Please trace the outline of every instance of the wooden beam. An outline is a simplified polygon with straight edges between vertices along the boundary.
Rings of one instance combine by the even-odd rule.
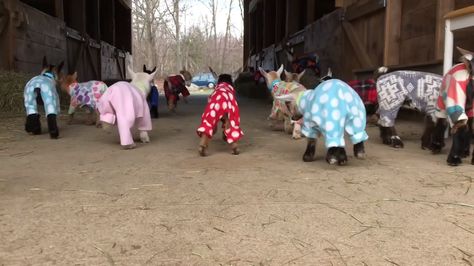
[[[355,52],[356,56],[361,64],[363,69],[364,68],[373,67],[374,65],[363,44],[359,37],[355,32],[352,25],[348,22],[343,20],[342,25],[344,30]]]
[[[366,16],[372,13],[374,13],[386,7],[386,1],[379,0],[377,1],[370,1],[364,4],[360,5],[356,4],[352,5],[347,8],[345,16],[348,21],[351,21],[361,17]],[[391,0],[400,2],[402,0]]]
[[[302,12],[306,12],[307,14],[307,19],[306,23],[309,24],[313,22],[317,19],[316,16],[316,0],[307,0],[307,4],[306,8],[307,10]]]
[[[435,58],[438,59],[442,59],[444,58],[445,24],[445,20],[444,18],[446,14],[447,14],[454,9],[454,0],[437,0],[437,17],[436,21],[435,52]]]
[[[402,5],[402,0],[392,0],[387,2],[385,24],[385,33],[384,60],[384,65],[398,65],[400,61],[400,43],[401,27]]]

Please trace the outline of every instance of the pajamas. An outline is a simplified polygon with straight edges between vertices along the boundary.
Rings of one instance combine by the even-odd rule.
[[[441,88],[437,103],[435,116],[438,118],[447,118],[452,126],[459,121],[468,119],[474,116],[474,108],[472,100],[472,86],[468,86],[470,82],[472,82],[470,75],[464,64],[456,65],[447,73],[443,79]]]
[[[307,89],[297,82],[286,82],[277,80],[273,82],[271,88],[271,92],[273,97],[282,95],[287,94],[294,91],[298,89],[303,90]],[[274,99],[272,108],[270,114],[268,118],[274,120],[284,120],[284,116],[290,116],[286,106],[284,102]]]
[[[377,104],[377,91],[375,81],[372,79],[369,79],[365,80],[352,80],[348,82],[349,87],[350,86],[355,90],[366,105],[373,105]]]
[[[136,125],[139,131],[150,131],[152,127],[151,119],[148,105],[145,98],[140,91],[129,83],[125,82],[117,82],[107,89],[106,91],[99,100],[98,107],[100,114],[100,120],[110,124],[117,124],[120,137],[121,146],[130,145],[134,143],[131,129]]]
[[[107,85],[103,82],[99,81],[88,81],[90,82],[78,83],[74,83],[69,86],[69,93],[71,97],[69,109],[68,114],[72,115],[77,107],[83,108],[82,107],[86,106],[94,110],[97,108],[97,104],[102,95],[104,94],[107,89]]]
[[[320,132],[325,138],[325,142],[326,148],[337,147],[345,147],[344,134],[344,129],[350,135],[351,143],[356,144],[367,140],[368,136],[365,130],[366,122],[366,113],[363,102],[355,91],[345,83],[337,79],[333,79],[324,82],[317,86],[316,89],[303,92],[297,100],[298,109],[303,115],[303,121],[302,134],[309,138],[316,138]]]
[[[54,114],[57,115],[60,113],[60,108],[59,97],[56,88],[56,81],[52,73],[47,72],[43,74],[32,78],[26,85],[24,91],[24,103],[27,115],[38,114],[37,101],[37,94],[35,90],[38,89],[40,95],[43,102],[46,115]]]
[[[436,108],[436,103],[441,85],[442,77],[436,74],[413,71],[396,71],[381,76],[377,81],[377,91],[379,106],[378,112],[380,116],[379,123],[382,127],[393,127],[399,110],[406,100],[409,100],[409,105],[430,116],[434,120],[434,115]]]
[[[189,96],[190,94],[188,90],[185,85],[185,80],[182,75],[177,75],[173,76],[170,76],[165,80],[164,85],[165,96],[167,100],[168,103],[171,102],[175,105],[176,105],[179,99],[179,94],[182,94],[184,98],[185,97]]]
[[[208,103],[202,117],[202,121],[197,131],[198,136],[206,135],[207,137],[212,138],[214,132],[213,131],[220,119],[227,115],[230,122],[230,128],[223,131],[229,144],[230,144],[238,141],[244,134],[240,127],[240,116],[238,104],[235,97],[235,92],[233,87],[226,83],[219,83],[209,98]]]
[[[150,108],[158,108],[159,98],[159,92],[156,86],[155,85],[151,85],[151,87],[149,95],[147,96],[147,100]]]

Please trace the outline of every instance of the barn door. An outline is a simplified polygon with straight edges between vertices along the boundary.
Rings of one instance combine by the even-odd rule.
[[[102,80],[101,65],[101,45],[93,39],[89,38],[87,34],[82,34],[77,31],[70,28],[66,28],[68,69],[70,73],[77,71],[78,73],[79,80],[83,81],[90,80]]]

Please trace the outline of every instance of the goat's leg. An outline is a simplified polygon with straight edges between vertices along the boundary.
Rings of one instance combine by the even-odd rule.
[[[229,129],[230,129],[230,120],[229,120],[227,115],[228,114],[224,115],[221,121],[222,121],[223,125],[223,127],[222,138],[224,142],[227,142],[227,137],[225,131]]]
[[[59,130],[57,126],[57,118],[56,114],[49,114],[47,117],[48,127],[50,138],[55,139],[57,139],[59,136]]]
[[[207,156],[207,150],[209,143],[209,138],[206,134],[202,134],[200,140],[198,151],[201,157],[202,156]]]
[[[150,139],[147,131],[140,131],[140,139],[142,143],[150,143]]]
[[[96,122],[95,120],[95,125],[97,128],[101,128],[102,126],[102,124],[100,120],[100,114],[97,108],[95,111],[96,120],[95,118]]]
[[[354,156],[358,159],[365,159],[366,157],[365,149],[364,144],[364,142],[363,141],[353,145]]]
[[[404,145],[401,139],[398,135],[396,131],[395,127],[390,127],[391,135],[391,146],[395,148],[404,148]]]
[[[288,134],[292,134],[293,132],[294,127],[292,123],[291,122],[291,118],[286,116],[285,115],[284,122],[284,132],[286,132]]]
[[[240,154],[240,150],[238,146],[238,144],[239,143],[235,142],[231,144],[232,154],[234,155],[238,155]]]
[[[467,131],[467,127],[462,127],[457,130],[457,131],[453,136],[453,143],[449,154],[447,160],[448,165],[453,166],[457,166],[461,164],[462,162],[462,157],[464,149],[463,145],[465,141],[464,140],[464,136],[466,135],[465,131]]]
[[[293,132],[292,134],[292,138],[296,140],[302,138],[301,127],[302,129],[301,124],[298,123],[298,121],[295,121],[294,124]]]
[[[425,116],[425,126],[423,134],[421,138],[421,147],[423,150],[427,149],[431,149],[432,138],[435,127],[435,124],[432,119],[431,116]]]
[[[473,118],[469,118],[467,123],[467,127],[463,136],[463,141],[462,148],[463,146],[462,158],[466,158],[470,156],[470,149],[472,137],[472,132]]]
[[[315,154],[317,141],[315,138],[308,138],[307,142],[307,146],[305,152],[303,156],[303,161],[305,162],[309,162],[314,161]]]
[[[436,122],[432,137],[430,148],[433,154],[437,154],[441,152],[442,149],[445,145],[444,137],[447,126],[447,120],[443,118],[438,118]]]
[[[385,127],[381,126],[379,127],[380,131],[380,136],[382,139],[383,144],[390,145],[392,144],[391,136],[391,132],[390,127]]]
[[[40,135],[41,133],[41,128],[40,115],[38,114],[31,114],[27,116],[25,124],[25,131],[30,134],[36,135]]]
[[[337,149],[336,156],[338,165],[344,165],[346,164],[348,160],[346,152],[344,147],[338,147]]]
[[[95,125],[95,121],[94,117],[95,115],[95,111],[93,109],[89,108],[87,110],[88,118],[86,122],[87,125]]]

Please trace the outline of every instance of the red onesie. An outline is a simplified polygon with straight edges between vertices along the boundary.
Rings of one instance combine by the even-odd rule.
[[[235,97],[235,92],[233,87],[227,83],[223,82],[218,84],[214,91],[209,98],[208,103],[202,116],[202,120],[197,132],[198,136],[204,134],[210,138],[212,138],[214,132],[213,131],[219,121],[224,115],[228,115],[230,124],[230,128],[224,131],[228,143],[230,144],[238,141],[243,135],[243,132],[240,127],[240,117],[238,104]]]

